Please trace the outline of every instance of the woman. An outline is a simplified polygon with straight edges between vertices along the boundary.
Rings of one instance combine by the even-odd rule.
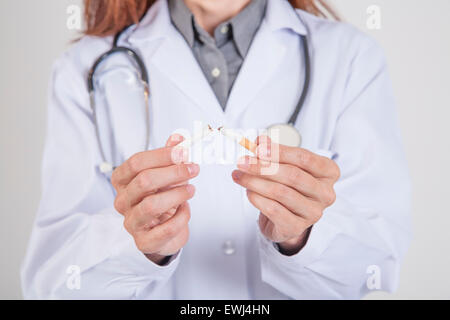
[[[374,41],[345,24],[322,18],[322,1],[246,0],[222,1],[194,0],[124,1],[86,0],[87,31],[84,37],[55,63],[51,85],[48,133],[43,172],[44,193],[22,272],[24,293],[27,298],[198,299],[283,299],[360,298],[374,289],[392,291],[397,286],[400,263],[409,242],[409,181],[395,116],[394,103],[383,54]],[[121,164],[112,174],[111,183],[98,169],[102,157],[96,136],[96,125],[100,117],[91,111],[86,80],[94,61],[111,47],[113,39],[120,31],[119,45],[133,48],[143,59],[150,76],[150,148],[142,153],[145,116],[125,84],[115,85],[117,80],[106,80],[105,98],[113,130],[114,154]],[[275,123],[285,123],[294,109],[305,87],[309,89],[295,127],[303,134],[302,147],[278,145],[263,137],[258,138],[256,156],[250,155],[236,165],[189,163],[184,149],[174,147],[185,138],[173,132],[181,127],[191,131],[194,121],[236,128],[266,128]],[[262,174],[261,167],[268,162],[278,167],[271,175]],[[308,88],[305,76],[309,49],[311,76]],[[271,159],[276,150],[277,161]]]

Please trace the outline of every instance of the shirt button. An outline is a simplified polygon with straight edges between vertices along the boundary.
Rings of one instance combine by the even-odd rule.
[[[235,253],[236,249],[232,241],[230,240],[226,240],[228,241],[225,241],[222,247],[224,255],[233,255]]]
[[[216,78],[220,76],[221,72],[219,68],[214,68],[211,73],[214,78]]]
[[[224,34],[228,33],[229,29],[228,25],[223,25],[225,26],[222,26],[220,30],[222,34]]]

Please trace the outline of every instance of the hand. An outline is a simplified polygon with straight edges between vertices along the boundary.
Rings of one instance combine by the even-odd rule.
[[[333,186],[341,174],[336,163],[328,158],[317,155],[305,149],[273,144],[268,137],[259,137],[257,141],[258,146],[257,157],[245,157],[239,161],[238,168],[232,175],[235,182],[247,189],[248,200],[260,210],[259,225],[262,232],[267,238],[279,244],[282,254],[292,255],[300,251],[306,243],[311,226],[317,222],[322,216],[324,209],[333,204],[336,197]],[[271,150],[279,150],[279,161],[275,163],[271,161]],[[278,168],[273,174],[264,175],[264,169],[277,164]],[[264,140],[270,143],[259,143]]]
[[[134,155],[114,171],[112,177],[112,184],[117,192],[114,205],[117,211],[125,216],[124,227],[133,237],[138,249],[146,255],[149,259],[158,264],[162,264],[166,258],[178,252],[187,242],[189,235],[188,222],[190,218],[190,210],[187,201],[192,198],[195,192],[194,186],[187,184],[188,180],[196,177],[199,173],[199,165],[183,163],[188,159],[186,149],[173,147],[182,141],[183,137],[179,135],[173,135],[168,141],[165,148],[142,152]]]

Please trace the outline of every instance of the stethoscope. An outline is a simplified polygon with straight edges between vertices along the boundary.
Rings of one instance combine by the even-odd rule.
[[[134,61],[139,70],[140,78],[143,88],[143,95],[145,103],[145,115],[146,129],[145,150],[148,150],[150,142],[150,119],[149,121],[150,108],[149,104],[150,94],[149,78],[147,69],[144,62],[137,52],[130,48],[117,45],[121,36],[127,28],[117,34],[114,38],[112,48],[100,56],[94,63],[88,75],[88,89],[96,137],[102,162],[99,167],[100,172],[104,174],[109,174],[116,168],[113,164],[107,160],[105,151],[100,136],[95,95],[95,87],[94,80],[97,69],[102,63],[110,57],[118,53],[125,54]],[[300,112],[305,102],[309,90],[311,75],[311,64],[307,35],[301,35],[304,55],[305,75],[303,89],[299,100],[292,114],[287,123],[273,124],[267,128],[267,135],[279,143],[287,146],[300,147],[302,142],[302,136],[295,126],[297,120]]]

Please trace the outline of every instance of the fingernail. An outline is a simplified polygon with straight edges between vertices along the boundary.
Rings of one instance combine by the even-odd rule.
[[[171,141],[176,142],[180,142],[185,138],[179,134],[173,134],[171,137]]]
[[[234,180],[238,180],[242,177],[243,173],[243,172],[237,170],[233,172],[232,175],[232,176]]]
[[[186,188],[187,191],[190,196],[193,196],[195,192],[195,187],[192,185],[187,185]]]
[[[196,164],[188,164],[187,167],[188,171],[190,176],[194,176],[197,175],[200,169],[198,165]]]
[[[172,161],[175,163],[179,163],[186,162],[188,159],[188,151],[186,148],[180,147],[176,147],[172,149],[172,155],[171,153],[172,159]]]

